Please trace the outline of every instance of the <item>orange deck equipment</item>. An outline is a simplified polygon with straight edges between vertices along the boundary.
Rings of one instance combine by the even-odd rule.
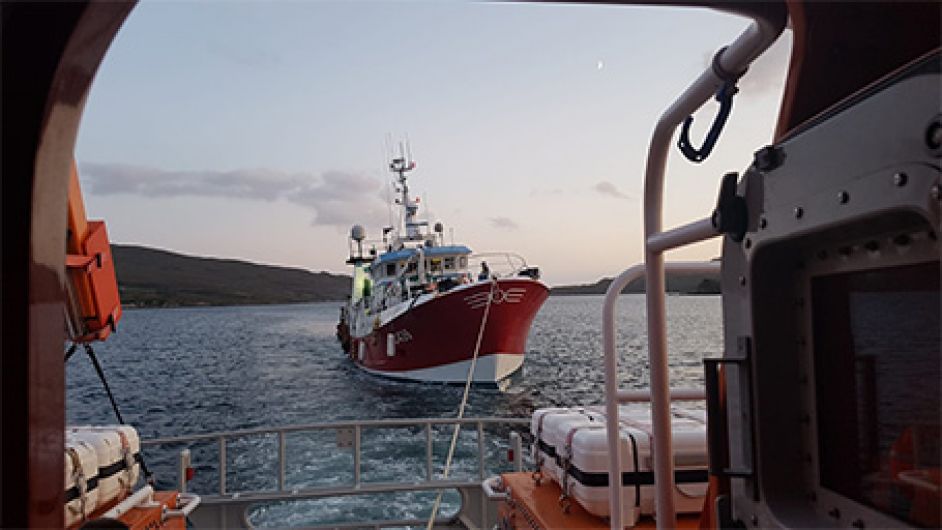
[[[110,246],[104,221],[87,221],[76,165],[73,161],[70,180],[67,221],[67,246],[66,267],[68,275],[67,311],[70,340],[84,343],[105,339],[114,331],[121,316],[121,306]]]
[[[569,530],[573,529],[596,530],[605,530],[610,527],[607,520],[593,516],[587,512],[577,503],[572,503],[565,511],[560,502],[561,490],[557,484],[545,479],[538,484],[527,471],[501,474],[502,481],[509,494],[508,498],[499,504],[498,513],[499,527],[518,530]],[[697,529],[710,527],[709,521],[701,521],[701,515],[687,515],[678,517],[677,529]],[[639,530],[655,528],[654,519],[646,518],[639,521],[634,528]]]
[[[130,530],[186,530],[186,519],[182,517],[166,518],[165,511],[177,509],[178,495],[176,491],[163,491],[153,493],[153,503],[136,507],[123,514],[116,520],[98,519],[122,499],[117,499],[113,502],[97,510],[87,520],[92,524],[99,524],[94,528],[122,528],[122,524]],[[84,522],[72,526],[66,530],[79,530],[88,523]]]

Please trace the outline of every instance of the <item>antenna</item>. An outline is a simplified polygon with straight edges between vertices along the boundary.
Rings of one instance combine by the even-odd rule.
[[[388,215],[388,225],[393,226],[393,209],[392,204],[391,183],[387,178],[386,195],[386,200]],[[389,160],[391,135],[387,131],[384,141],[384,150],[381,167],[385,167]]]
[[[393,216],[391,186],[391,182],[387,179],[386,194],[386,199],[388,214],[388,225],[391,226],[393,225]]]

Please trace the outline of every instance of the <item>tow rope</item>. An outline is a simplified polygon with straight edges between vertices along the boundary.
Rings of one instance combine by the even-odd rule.
[[[478,333],[475,347],[469,368],[466,380],[462,399],[458,410],[457,420],[463,419],[475,368],[483,337],[483,333],[489,316],[489,311],[493,301],[494,289],[497,284],[496,278],[491,277],[491,284]],[[455,425],[443,472],[443,480],[447,479],[450,472],[450,468],[456,447],[461,425],[459,420]],[[435,500],[433,506],[427,525],[427,530],[431,530],[433,528],[442,497],[443,491],[439,490]]]
[[[120,425],[126,425],[115,398],[106,379],[102,368],[93,349],[90,344],[83,344],[84,350],[91,361],[109,399],[113,410]],[[151,485],[154,485],[153,473],[149,469],[144,460],[143,453],[139,452],[134,458],[140,463],[146,482]],[[65,357],[65,362],[68,362],[77,349],[79,343],[73,343],[66,352]]]

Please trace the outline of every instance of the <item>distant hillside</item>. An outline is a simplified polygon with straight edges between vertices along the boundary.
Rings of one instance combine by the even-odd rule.
[[[691,294],[720,294],[720,280],[719,275],[711,276],[692,276],[688,275],[678,276],[667,275],[666,286],[668,292]],[[612,278],[604,278],[592,284],[555,287],[551,289],[551,295],[571,295],[604,294],[612,282]],[[629,284],[622,292],[627,293],[643,293],[646,281],[642,278]]]
[[[301,269],[255,264],[244,261],[186,256],[167,251],[137,246],[111,245],[122,302],[127,307],[139,306],[153,307],[219,305],[272,304],[343,300],[349,292],[350,280],[348,276],[326,273],[315,273]]]

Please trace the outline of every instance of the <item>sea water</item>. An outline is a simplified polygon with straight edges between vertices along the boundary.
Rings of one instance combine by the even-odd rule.
[[[462,396],[463,386],[391,381],[361,372],[344,356],[335,336],[340,303],[294,305],[126,310],[115,335],[94,347],[125,420],[136,427],[144,439],[222,431],[355,419],[455,417]],[[536,407],[602,404],[601,296],[550,297],[535,319],[528,339],[525,366],[504,388],[473,387],[464,416],[528,417]],[[371,519],[428,518],[435,495],[430,492],[333,498],[258,506],[250,511],[250,521],[259,526],[303,526]],[[667,303],[671,382],[673,386],[702,386],[702,358],[722,354],[721,304],[718,296],[668,296]],[[425,478],[425,432],[421,427],[363,430],[361,482],[420,481]],[[287,437],[287,489],[350,485],[353,481],[352,451],[338,447],[335,431],[291,433]],[[227,488],[229,492],[277,489],[277,435],[236,439],[227,445]],[[646,388],[648,377],[644,296],[623,294],[618,303],[617,336],[622,388]],[[79,351],[67,364],[67,417],[70,424],[115,423],[108,399],[88,359]],[[183,447],[191,448],[196,475],[190,489],[209,494],[218,492],[218,451],[216,441],[146,448],[146,460],[162,488],[176,487],[176,456]],[[451,478],[477,479],[477,439],[474,427],[462,430]],[[488,429],[485,465],[489,474],[511,468],[506,458],[508,428]],[[442,426],[434,429],[434,461],[440,478],[453,427]],[[453,491],[444,497],[443,513],[455,512],[461,500]]]

